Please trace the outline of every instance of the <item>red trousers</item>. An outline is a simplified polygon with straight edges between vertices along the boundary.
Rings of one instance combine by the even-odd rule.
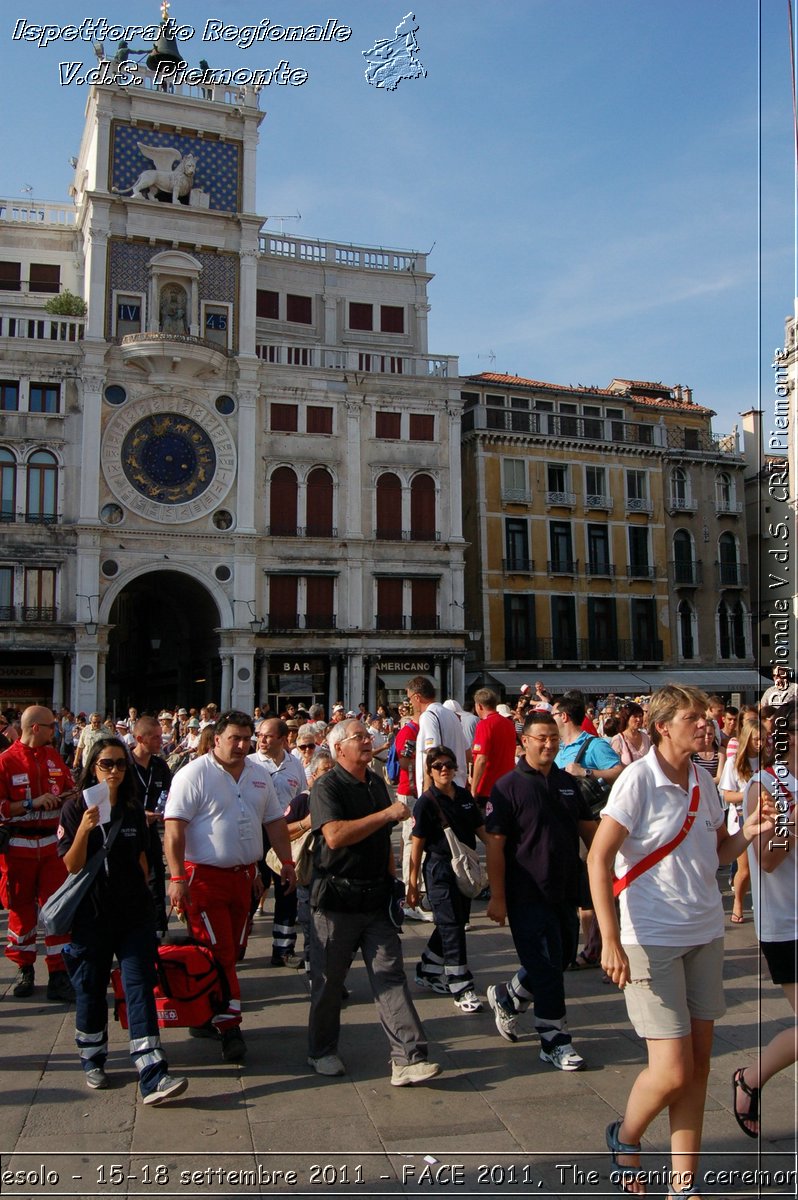
[[[66,878],[67,872],[62,860],[57,853],[55,834],[40,838],[11,838],[4,855],[5,869],[3,874],[5,902],[9,912],[5,955],[19,967],[34,965],[37,954],[37,926],[39,907],[53,894]],[[62,948],[70,939],[68,934],[44,937],[47,966],[49,973],[66,970],[62,955]]]
[[[213,1018],[214,1025],[221,1031],[241,1024],[240,987],[236,970],[239,951],[247,942],[252,895],[252,885],[256,875],[255,864],[233,868],[218,868],[185,861],[186,873],[190,881],[187,903],[187,917],[190,930],[197,942],[208,946],[227,977],[230,993],[229,1009]]]

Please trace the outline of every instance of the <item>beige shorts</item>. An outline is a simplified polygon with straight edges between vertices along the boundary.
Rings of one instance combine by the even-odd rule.
[[[722,937],[707,944],[696,946],[624,945],[629,960],[631,980],[624,989],[628,1015],[636,1033],[643,1039],[660,1039],[685,1037],[691,1033],[691,1019],[715,1021],[725,1014],[725,1005],[722,979],[723,967],[724,941]]]

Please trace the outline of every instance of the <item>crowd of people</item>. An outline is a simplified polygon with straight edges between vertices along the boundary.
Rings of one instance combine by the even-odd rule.
[[[488,885],[479,895],[490,921],[509,926],[518,966],[512,976],[488,985],[485,998],[499,1036],[516,1043],[519,1017],[531,1006],[541,1061],[564,1072],[585,1067],[567,1023],[564,971],[593,969],[623,990],[631,1024],[646,1046],[647,1064],[605,1138],[622,1191],[646,1194],[640,1143],[654,1117],[667,1109],[671,1126],[672,1195],[694,1195],[714,1022],[724,1013],[722,869],[732,869],[732,924],[753,918],[771,978],[797,1013],[794,811],[798,775],[796,699],[780,675],[758,705],[737,709],[692,687],[670,683],[648,697],[608,697],[591,704],[576,690],[554,696],[540,681],[523,687],[513,707],[485,686],[473,693],[471,713],[453,698],[441,702],[430,678],[408,679],[403,703],[376,710],[289,706],[279,714],[179,707],[113,719],[36,707],[3,715],[0,785],[1,897],[8,910],[8,956],[18,969],[12,992],[20,1001],[34,993],[39,909],[68,876],[77,876],[97,855],[105,861],[83,892],[69,935],[44,935],[48,1000],[75,1003],[77,1047],[88,1088],[107,1087],[107,990],[114,959],[119,962],[142,1101],[156,1105],[187,1090],[187,1078],[170,1074],[160,1039],[154,995],[158,943],[169,938],[171,913],[184,921],[194,942],[209,947],[226,982],[224,1006],[189,1034],[217,1043],[223,1060],[240,1063],[246,1056],[237,968],[268,890],[274,894],[271,967],[302,966],[309,975],[308,1065],[321,1076],[342,1076],[341,1009],[352,959],[360,952],[389,1047],[392,1085],[425,1084],[439,1074],[412,998],[398,931],[404,918],[428,922],[431,927],[411,982],[447,998],[467,1017],[486,1009],[466,954],[474,889],[465,886],[462,862],[483,843]],[[745,1136],[760,1135],[760,1092],[773,1075],[797,1060],[795,1025],[781,1030],[754,1064],[734,1071],[734,1117]]]

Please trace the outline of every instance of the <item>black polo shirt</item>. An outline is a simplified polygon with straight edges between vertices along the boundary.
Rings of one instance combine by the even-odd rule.
[[[513,771],[505,775],[495,784],[486,807],[485,831],[505,836],[506,900],[509,909],[530,900],[552,904],[577,903],[579,878],[579,821],[594,821],[590,810],[572,776],[553,764],[547,776],[534,769],[522,757]]]
[[[357,779],[336,762],[333,768],[316,780],[310,791],[310,814],[314,831],[320,831],[327,822],[358,819],[389,807],[391,800],[384,781],[368,769],[364,783]],[[392,823],[388,823],[356,844],[331,850],[322,836],[318,839],[314,862],[316,867],[328,873],[355,879],[384,879],[389,871]]]

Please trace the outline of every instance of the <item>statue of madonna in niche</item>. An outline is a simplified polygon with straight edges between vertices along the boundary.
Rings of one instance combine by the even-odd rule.
[[[175,284],[170,284],[162,288],[160,300],[160,331],[165,334],[184,336],[188,334],[187,313],[187,295],[185,289]]]

